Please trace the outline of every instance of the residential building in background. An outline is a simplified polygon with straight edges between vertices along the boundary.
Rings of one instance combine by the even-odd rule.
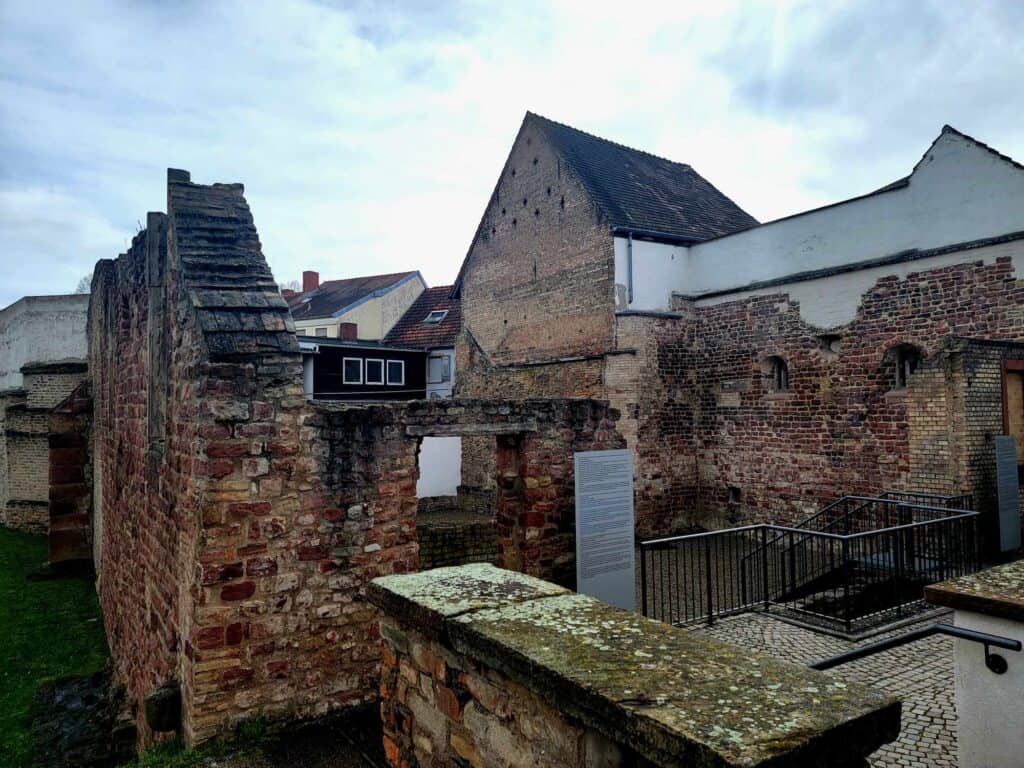
[[[452,297],[452,285],[432,287],[424,291],[385,337],[385,343],[402,347],[421,348],[426,352],[426,397],[452,397],[456,368],[455,346],[461,327],[461,309],[458,300]]]
[[[415,271],[332,280],[321,283],[317,271],[303,271],[302,292],[284,291],[298,334],[323,338],[339,338],[341,323],[356,324],[359,340],[381,341],[427,286],[419,272]]]

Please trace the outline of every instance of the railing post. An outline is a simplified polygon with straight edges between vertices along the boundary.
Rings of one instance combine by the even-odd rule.
[[[900,597],[900,582],[902,577],[903,567],[903,559],[902,532],[897,530],[895,544],[895,577],[893,579],[897,617],[902,615],[902,600]]]
[[[843,592],[843,608],[845,629],[848,634],[851,630],[850,599],[850,584],[849,541],[845,537],[842,541]]]
[[[646,554],[642,543],[639,548],[640,557],[641,587],[641,594],[642,616],[648,617],[648,595],[647,572]]]
[[[765,611],[770,611],[769,573],[768,562],[768,531],[767,527],[762,527],[762,569],[763,591],[764,605]]]
[[[706,595],[707,618],[709,626],[713,624],[713,616],[712,593],[713,588],[712,571],[712,562],[710,536],[704,538],[705,545]]]

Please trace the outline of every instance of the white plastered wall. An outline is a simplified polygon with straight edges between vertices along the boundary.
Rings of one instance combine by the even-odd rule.
[[[617,309],[670,310],[672,292],[690,296],[733,289],[738,291],[709,302],[726,301],[759,293],[788,293],[801,304],[807,322],[826,328],[850,322],[863,293],[883,275],[902,275],[977,258],[992,258],[995,251],[980,249],[858,270],[741,293],[744,286],[804,273],[869,262],[914,250],[923,251],[1024,231],[1024,169],[954,132],[944,132],[917,166],[906,186],[756,227],[749,230],[689,247],[634,240],[632,264],[633,302]],[[615,238],[615,265],[618,299],[628,290],[627,239]],[[1015,257],[1019,248],[1009,248]]]

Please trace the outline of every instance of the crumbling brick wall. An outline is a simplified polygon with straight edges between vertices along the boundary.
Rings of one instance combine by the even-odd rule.
[[[140,722],[145,698],[170,681],[181,685],[183,734],[190,743],[204,740],[247,718],[303,718],[377,698],[377,612],[363,600],[366,584],[374,577],[418,568],[415,521],[418,444],[424,435],[492,436],[500,475],[496,521],[505,564],[565,582],[573,573],[573,451],[622,446],[613,411],[594,401],[504,403],[448,400],[369,406],[307,402],[303,396],[300,358],[293,323],[265,261],[240,185],[196,185],[182,172],[170,171],[167,214],[152,214],[126,254],[96,265],[90,308],[90,362],[93,378],[94,531],[99,593],[114,664]],[[143,742],[154,737],[144,721],[139,723]]]
[[[611,401],[625,413],[624,431],[636,430],[638,447],[655,441],[669,451],[637,463],[661,470],[657,482],[673,491],[658,497],[649,512],[656,524],[693,523],[711,527],[758,520],[796,521],[841,493],[873,493],[887,488],[943,491],[971,489],[963,474],[964,456],[935,443],[963,441],[974,428],[967,421],[988,418],[969,406],[959,421],[956,397],[970,397],[973,389],[954,386],[958,371],[945,349],[954,336],[1021,342],[1024,323],[1024,292],[1009,255],[1018,244],[1011,243],[966,253],[962,264],[881,278],[863,297],[855,319],[844,327],[824,330],[807,324],[800,316],[799,306],[783,292],[697,306],[680,301],[680,320],[636,319],[654,345],[638,343],[638,365],[658,374],[632,386],[641,395],[634,401],[612,392]],[[924,360],[903,390],[894,387],[894,347],[909,343],[922,351]],[[768,357],[775,355],[788,362],[789,386],[786,392],[773,392]],[[992,399],[982,410],[999,420],[1000,404]],[[682,521],[677,514],[688,495],[693,501]]]
[[[91,397],[89,381],[81,384],[49,413],[49,453],[49,509],[48,560],[50,564],[92,561],[92,465],[90,452],[91,418]]]

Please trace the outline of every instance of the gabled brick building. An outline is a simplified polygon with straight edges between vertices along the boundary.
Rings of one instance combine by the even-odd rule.
[[[624,415],[619,425],[636,453],[637,524],[641,534],[663,533],[692,524],[714,526],[744,519],[798,520],[835,495],[889,488],[973,492],[992,524],[993,435],[1017,428],[1015,360],[1024,357],[1024,295],[1019,280],[1024,251],[1024,168],[977,141],[947,126],[908,176],[868,195],[765,224],[758,224],[693,170],[527,113],[453,289],[464,307],[458,391],[472,395],[605,397]]]

